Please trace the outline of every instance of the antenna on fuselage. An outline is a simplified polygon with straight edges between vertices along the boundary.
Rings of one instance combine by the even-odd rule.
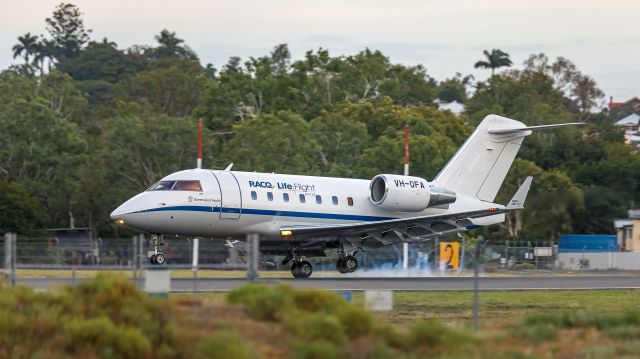
[[[230,171],[233,166],[233,163],[231,163],[223,170],[227,172]]]

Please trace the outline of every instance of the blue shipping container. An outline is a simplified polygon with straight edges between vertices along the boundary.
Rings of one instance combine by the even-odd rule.
[[[579,252],[614,252],[618,250],[617,241],[617,237],[614,235],[561,235],[558,247],[558,252],[562,253]]]

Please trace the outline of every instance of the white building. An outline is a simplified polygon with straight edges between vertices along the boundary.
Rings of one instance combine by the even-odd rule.
[[[632,113],[627,116],[617,121],[615,125],[620,127],[625,130],[625,143],[632,144],[636,145],[640,144],[640,127],[640,116],[636,113]]]

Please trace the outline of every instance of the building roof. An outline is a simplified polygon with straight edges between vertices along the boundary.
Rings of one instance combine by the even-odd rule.
[[[640,107],[640,98],[637,97],[633,97],[623,102],[609,102],[609,105],[608,105],[610,109],[620,107],[628,104],[635,101],[639,102],[638,104],[633,107],[637,108]]]
[[[617,121],[615,124],[619,126],[632,125],[638,126],[640,122],[640,115],[639,115],[635,113],[632,113],[627,116]]]

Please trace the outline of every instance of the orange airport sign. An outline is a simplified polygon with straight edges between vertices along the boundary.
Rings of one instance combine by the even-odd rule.
[[[440,242],[439,254],[439,270],[445,270],[450,269],[455,270],[459,269],[460,247],[460,242]]]

